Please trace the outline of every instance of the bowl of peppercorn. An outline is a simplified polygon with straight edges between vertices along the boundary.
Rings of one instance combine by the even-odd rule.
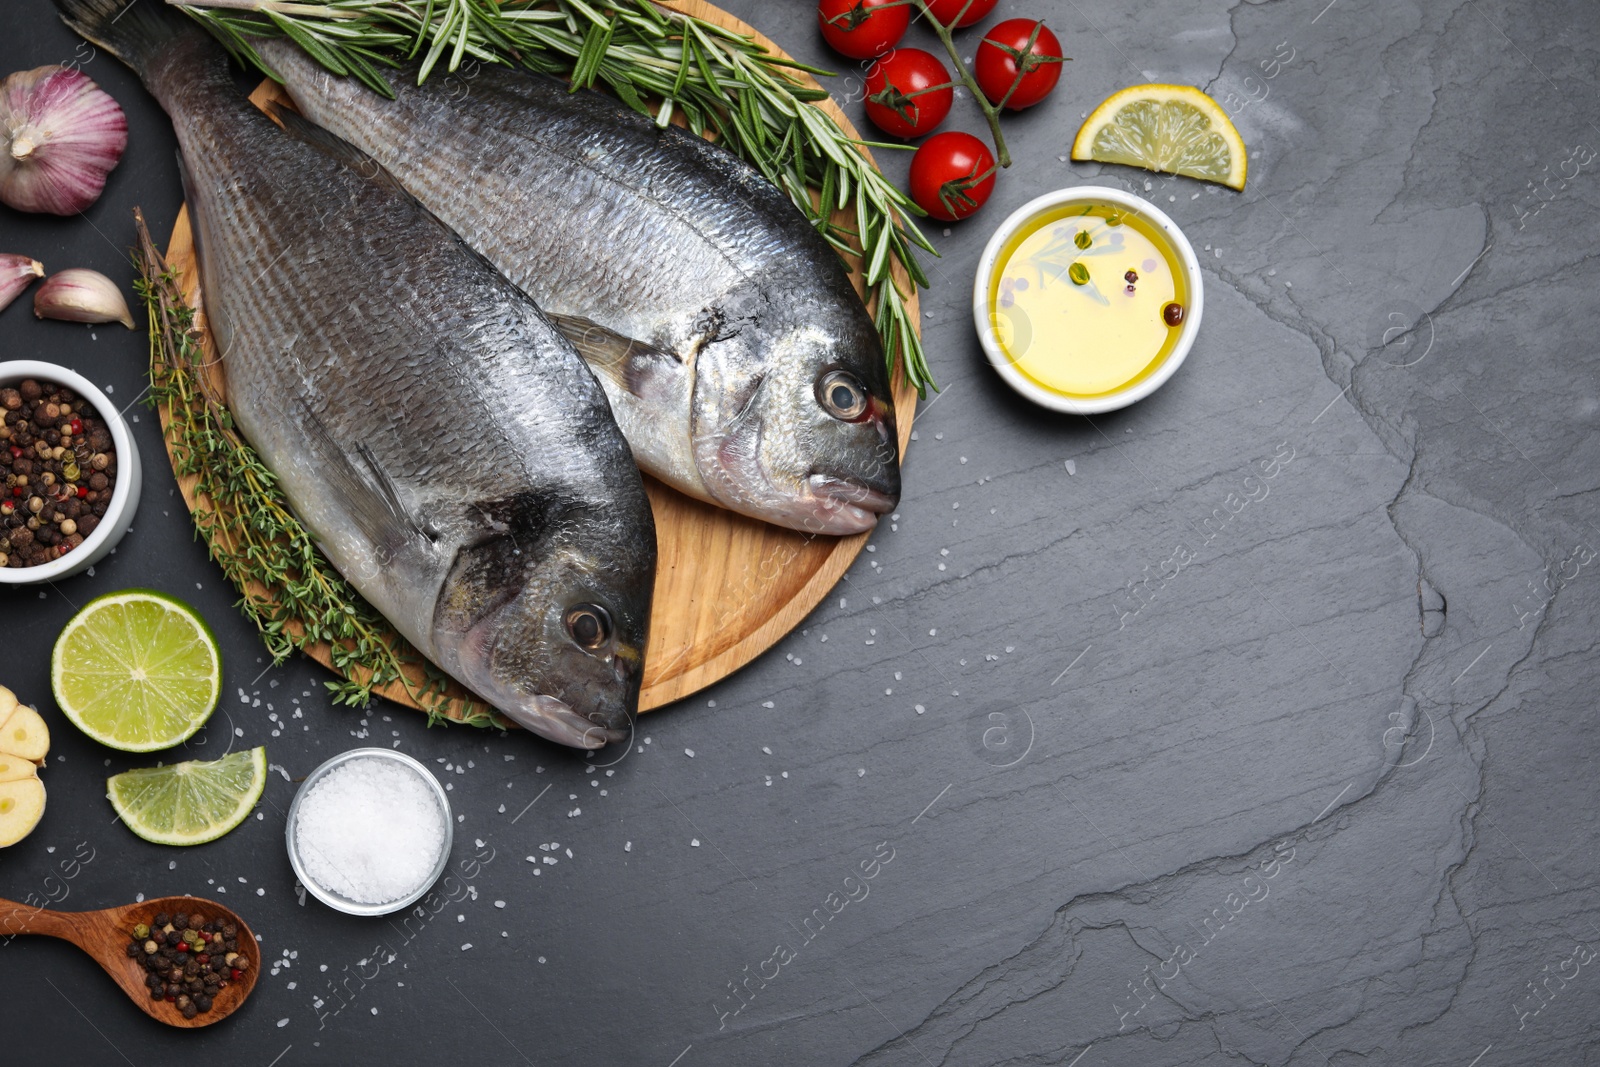
[[[27,585],[60,579],[86,570],[112,550],[132,524],[142,484],[139,456],[121,413],[93,383],[69,369],[37,360],[0,361],[0,566],[0,585]]]

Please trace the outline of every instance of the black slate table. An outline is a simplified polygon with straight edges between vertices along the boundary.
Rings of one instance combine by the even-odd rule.
[[[138,332],[34,322],[25,301],[0,317],[2,354],[56,360],[87,372],[133,412],[149,479],[134,531],[94,575],[0,597],[0,681],[41,706],[54,727],[49,810],[34,836],[0,855],[0,894],[87,909],[170,892],[217,896],[250,917],[272,965],[242,1013],[206,1032],[170,1032],[137,1013],[87,959],[61,943],[18,938],[0,950],[4,1062],[271,1065],[371,1063],[1008,1065],[1583,1064],[1597,1056],[1595,627],[1600,604],[1597,245],[1596,90],[1600,20],[1591,4],[1493,0],[1118,4],[1092,0],[1005,1],[1001,13],[1046,15],[1073,58],[1056,98],[1008,124],[1017,161],[977,220],[930,232],[940,249],[923,327],[941,390],[918,417],[901,508],[831,597],[773,651],[721,685],[643,720],[638,745],[588,758],[523,736],[428,728],[415,712],[330,707],[321,669],[300,659],[273,668],[191,530],[142,396],[146,340]],[[1207,272],[1204,329],[1186,366],[1160,393],[1132,409],[1092,419],[1052,416],[1013,397],[981,360],[968,315],[971,275],[986,235],[1010,210],[1043,191],[1097,181],[1145,195],[1185,227]],[[103,776],[145,761],[102,750],[67,726],[48,699],[48,649],[76,604],[128,585],[164,589],[197,604],[220,634],[227,659],[223,707],[180,759],[265,743],[275,768],[257,816],[220,842],[186,851],[146,845],[117,824],[101,794]],[[452,875],[409,921],[357,920],[300,899],[281,842],[294,779],[343,748],[394,743],[438,769],[460,814]],[[0,14],[0,70],[78,59],[129,111],[132,148],[85,220],[0,216],[0,248],[128,280],[134,204],[164,236],[180,203],[171,128],[126,69],[76,43],[44,0],[14,0]],[[1140,81],[1192,82],[1233,110],[1252,157],[1245,192],[1065,160],[1080,118],[1110,91]],[[810,61],[829,64],[807,3],[727,5]]]

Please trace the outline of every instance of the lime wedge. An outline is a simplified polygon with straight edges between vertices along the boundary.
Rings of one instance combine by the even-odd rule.
[[[216,761],[189,761],[163,767],[135,769],[107,778],[108,796],[119,817],[137,835],[156,844],[193,845],[215,840],[238,826],[250,813],[263,792],[267,776],[265,747],[259,747],[230,754]]]
[[[1106,99],[1087,117],[1073,144],[1072,158],[1127,165],[1217,182],[1238,190],[1244,188],[1248,163],[1245,145],[1225,111],[1212,98],[1192,86],[1150,84],[1128,87]]]
[[[193,735],[214,711],[221,691],[221,655],[214,636],[201,617],[186,604],[158,592],[134,589],[105,595],[90,602],[69,622],[56,641],[52,658],[52,684],[58,707],[79,729],[103,744],[123,751],[142,752],[172,747]]]

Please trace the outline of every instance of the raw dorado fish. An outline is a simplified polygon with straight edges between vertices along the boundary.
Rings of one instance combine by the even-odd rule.
[[[690,495],[778,524],[817,533],[848,534],[868,529],[899,502],[900,480],[893,405],[880,339],[838,256],[779,188],[727,151],[674,126],[664,129],[595,91],[572,92],[555,79],[492,66],[415,85],[415,67],[392,77],[396,100],[385,99],[353,80],[332,76],[286,40],[255,42],[304,114],[369,153],[458,234],[533,298],[573,340],[605,385],[618,421],[644,470]]]
[[[554,741],[591,749],[626,736],[636,711],[655,562],[654,526],[641,478],[600,387],[574,349],[525,296],[475,255],[368,157],[292,113],[283,132],[236,91],[223,51],[196,24],[154,0],[57,0],[70,25],[132,66],[175,123],[197,239],[206,312],[226,370],[232,414],[332,563],[425,655],[514,720]]]

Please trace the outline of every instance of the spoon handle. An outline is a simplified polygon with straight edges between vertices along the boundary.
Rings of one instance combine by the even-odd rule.
[[[75,916],[0,898],[0,936],[23,934],[36,934],[55,937],[80,944],[80,930]]]

